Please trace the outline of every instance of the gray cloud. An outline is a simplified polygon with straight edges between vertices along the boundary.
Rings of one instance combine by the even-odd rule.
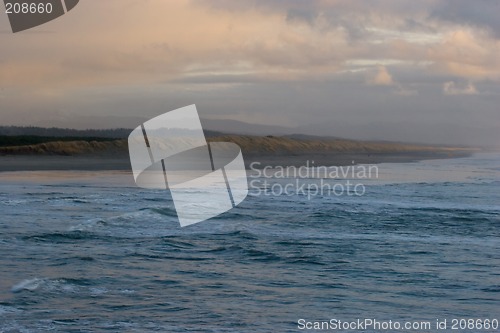
[[[0,56],[0,114],[3,124],[87,126],[112,127],[135,122],[138,117],[150,117],[178,107],[196,103],[206,118],[239,120],[263,124],[294,126],[310,133],[395,140],[458,142],[463,132],[463,142],[492,142],[491,136],[480,136],[481,132],[500,127],[500,116],[496,110],[500,102],[500,42],[498,34],[498,20],[493,19],[498,5],[434,0],[414,1],[372,1],[280,0],[270,1],[196,0],[162,1],[109,0],[83,2],[71,13],[43,28],[55,32],[50,34],[0,34],[2,49]],[[434,133],[440,128],[447,134],[452,126],[458,129],[449,139]],[[466,128],[478,135],[474,141]],[[6,23],[0,14],[0,30]]]
[[[437,2],[430,12],[431,17],[434,18],[451,22],[461,25],[466,24],[487,29],[491,32],[498,38],[500,37],[500,22],[499,18],[500,8],[500,2],[489,0],[477,0],[475,1],[459,0],[450,1],[442,0]]]

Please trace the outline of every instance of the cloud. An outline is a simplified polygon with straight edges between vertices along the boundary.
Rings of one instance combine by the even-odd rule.
[[[383,66],[379,65],[376,70],[375,72],[369,74],[367,81],[368,84],[375,85],[389,86],[394,84],[393,78],[392,77],[385,66]]]
[[[450,82],[445,82],[443,85],[443,93],[446,95],[474,95],[478,94],[478,92],[476,88],[473,84],[469,82],[465,84],[460,84],[456,83],[453,81],[448,81]]]
[[[418,90],[414,89],[406,88],[399,84],[397,85],[397,89],[393,90],[396,95],[405,96],[415,96],[419,95],[419,94]]]
[[[411,117],[434,120],[453,119],[457,109],[464,113],[476,110],[467,120],[500,125],[497,109],[500,102],[500,36],[495,2],[480,3],[457,0],[450,4],[444,0],[401,1],[383,0],[342,1],[338,0],[251,0],[245,1],[223,0],[109,0],[83,2],[68,15],[33,30],[33,32],[51,30],[51,34],[27,33],[0,33],[0,87],[4,88],[0,117],[3,122],[18,120],[25,123],[56,117],[47,110],[59,109],[69,113],[113,115],[159,114],[170,108],[196,103],[206,112],[227,118],[254,119],[257,113],[273,119],[283,119],[283,123],[301,123],[317,117],[324,124],[335,114],[335,119],[351,121],[366,119],[365,112],[382,121],[399,117],[404,121]],[[442,98],[441,94],[475,94],[488,92],[488,98],[476,99]],[[0,15],[0,31],[8,28],[7,15]],[[25,110],[21,119],[20,107]]]
[[[484,31],[479,24],[472,26],[444,17],[441,1],[397,2],[380,0],[355,2],[315,0],[262,1],[196,0],[160,1],[109,0],[105,2],[84,2],[69,16],[50,23],[50,29],[57,32],[41,38],[37,35],[24,35],[22,40],[5,34],[0,37],[3,46],[0,62],[0,86],[47,86],[67,89],[97,85],[110,85],[127,83],[170,81],[206,74],[209,69],[218,68],[210,73],[216,75],[239,74],[244,81],[260,80],[310,80],[351,70],[349,63],[359,60],[369,60],[372,64],[365,67],[366,72],[376,72],[369,80],[372,85],[393,85],[389,67],[377,67],[393,61],[416,72],[426,71],[428,75],[455,76],[469,80],[500,80],[500,41]],[[489,15],[476,8],[475,22]]]
[[[471,25],[480,28],[486,29],[498,38],[500,37],[500,21],[498,18],[498,14],[500,11],[500,2],[496,1],[484,0],[468,1],[470,0],[457,0],[451,1],[441,0],[436,2],[430,11],[431,17],[441,20],[447,21],[462,25]]]
[[[492,39],[482,31],[475,31],[465,27],[451,30],[445,34],[440,42],[428,48],[427,57],[433,64],[430,69],[443,74],[450,74],[467,79],[482,80],[500,80],[500,61],[498,57],[500,50],[500,41]]]

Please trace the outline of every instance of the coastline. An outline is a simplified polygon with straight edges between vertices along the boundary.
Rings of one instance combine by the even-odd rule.
[[[237,144],[241,149],[247,170],[253,162],[262,167],[269,166],[304,166],[308,163],[318,166],[340,166],[360,164],[403,163],[432,159],[441,159],[466,157],[479,150],[474,148],[462,147],[438,146],[389,142],[382,142],[360,141],[334,138],[310,137],[306,138],[290,137],[230,135],[208,137],[208,142],[231,142]],[[0,172],[5,171],[81,170],[86,171],[111,170],[124,171],[131,169],[128,151],[128,142],[124,139],[106,141],[85,140],[71,141],[52,141],[28,145],[10,146],[0,146]]]
[[[257,168],[268,166],[303,166],[309,161],[310,165],[313,161],[315,166],[340,166],[361,164],[406,163],[432,159],[443,159],[467,157],[474,153],[470,151],[457,151],[451,152],[441,151],[429,152],[368,153],[346,152],[341,153],[331,152],[284,154],[269,154],[243,153],[246,168],[249,169],[252,163]],[[123,156],[110,156],[91,154],[83,155],[64,156],[56,155],[6,155],[0,156],[0,172],[25,171],[66,171],[70,170],[93,171],[131,171],[130,161],[127,155]]]

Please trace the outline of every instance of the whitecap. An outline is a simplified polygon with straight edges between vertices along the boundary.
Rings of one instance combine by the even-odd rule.
[[[92,297],[93,295],[93,297],[102,295],[108,293],[108,289],[100,287],[93,287],[89,290]]]
[[[31,279],[27,279],[20,282],[12,287],[11,290],[14,293],[18,293],[24,291],[34,291],[40,289],[51,292],[58,291],[68,293],[72,293],[77,292],[78,287],[76,285],[69,283],[63,279],[54,279],[54,280],[43,278],[35,278]]]
[[[33,291],[39,288],[45,281],[45,279],[38,278],[34,278],[32,279],[26,279],[15,285],[11,288],[12,292],[16,293],[20,292],[24,290]]]

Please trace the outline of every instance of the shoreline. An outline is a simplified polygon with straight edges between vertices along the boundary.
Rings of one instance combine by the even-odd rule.
[[[313,138],[235,135],[221,135],[208,138],[208,142],[230,142],[239,146],[244,157],[245,167],[249,170],[252,163],[258,162],[262,168],[280,166],[304,166],[309,163],[318,166],[341,166],[361,164],[405,163],[431,159],[445,159],[469,156],[480,149],[464,147],[438,146],[391,142],[376,142],[329,138]],[[128,141],[124,139],[106,141],[85,140],[75,141],[53,141],[28,145],[0,147],[0,171],[82,170],[87,171],[112,170],[122,171],[131,170],[128,149]]]
[[[308,162],[318,166],[340,166],[364,164],[399,163],[410,163],[424,160],[460,158],[472,156],[473,151],[442,151],[432,152],[427,152],[369,153],[349,152],[337,153],[333,152],[329,153],[324,152],[312,153],[284,154],[243,154],[247,171],[252,164],[257,168],[284,166],[305,166]],[[110,157],[98,155],[81,155],[71,156],[49,155],[2,155],[0,159],[0,172],[31,171],[125,171],[131,171],[129,156],[116,156]]]

